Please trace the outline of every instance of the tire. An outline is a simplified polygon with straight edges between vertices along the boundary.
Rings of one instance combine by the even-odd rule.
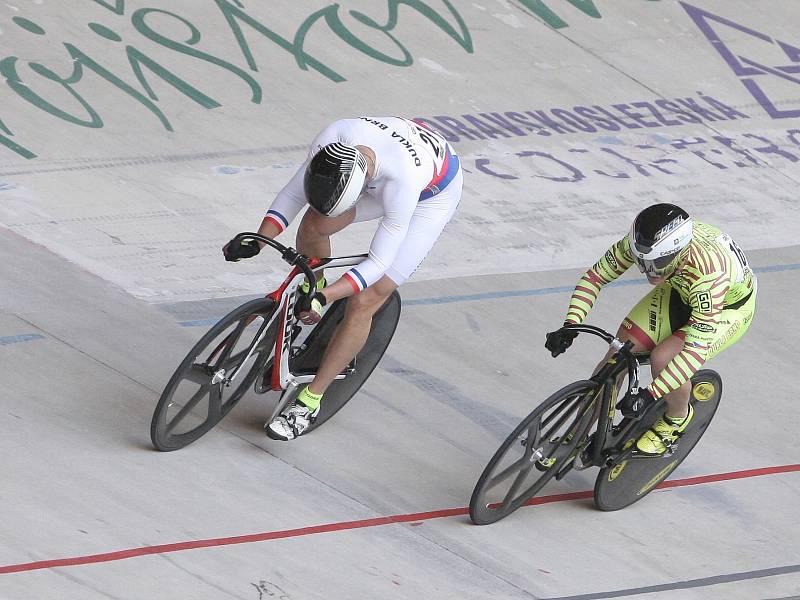
[[[246,303],[235,309],[213,326],[192,348],[178,367],[165,387],[154,412],[151,424],[151,440],[156,449],[163,451],[177,450],[195,441],[214,427],[238,402],[253,384],[257,376],[271,365],[276,333],[274,317],[276,310],[275,302],[268,298],[259,298]],[[272,320],[272,325],[251,355],[247,356],[249,347],[256,337]],[[238,368],[236,378],[231,382],[213,379],[228,376]]]
[[[640,453],[618,464],[602,468],[596,480],[594,490],[594,501],[597,508],[604,511],[614,511],[627,507],[647,495],[669,476],[682,462],[698,442],[707,429],[718,407],[722,392],[722,383],[720,375],[711,370],[700,370],[692,379],[692,388],[690,399],[695,412],[693,419],[679,440],[674,453],[669,456],[643,457]],[[633,438],[620,443],[636,443]]]
[[[549,397],[523,420],[501,445],[487,465],[477,483],[470,500],[469,515],[474,524],[483,525],[495,522],[509,515],[538,493],[549,480],[571,466],[579,445],[584,441],[594,420],[596,391],[601,384],[585,379],[566,386]],[[545,458],[556,460],[549,468],[540,464]]]
[[[396,290],[375,314],[367,341],[354,360],[355,371],[342,379],[336,380],[326,390],[321,404],[320,413],[304,435],[319,427],[340,410],[357,392],[373,371],[385,352],[395,332],[401,314],[401,298]],[[291,372],[316,372],[334,332],[344,316],[346,307],[346,300],[340,300],[334,304],[307,340],[307,349],[293,360],[290,366]]]

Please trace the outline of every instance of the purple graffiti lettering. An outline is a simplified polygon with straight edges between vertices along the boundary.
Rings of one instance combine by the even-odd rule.
[[[546,129],[542,126],[536,123],[532,123],[521,113],[511,111],[513,112],[506,112],[503,114],[513,121],[522,125],[528,130],[534,132],[538,135],[545,136],[550,136],[551,132]]]
[[[584,174],[574,166],[561,160],[550,154],[544,152],[534,151],[524,151],[515,154],[520,158],[537,157],[541,157],[556,163],[569,171],[573,175],[570,177],[561,177],[545,175],[535,174],[534,177],[538,177],[561,183],[572,183],[577,182],[585,178]]]
[[[602,107],[594,104],[592,108],[605,115],[622,126],[628,129],[637,129],[642,128],[638,125],[630,122],[614,114],[606,109]]]
[[[568,125],[585,132],[596,132],[597,130],[594,126],[567,110],[555,108],[550,110],[551,114],[552,114]]]
[[[472,115],[465,114],[461,117],[473,126],[477,130],[486,136],[495,139],[498,137],[503,137],[507,138],[512,136],[505,131],[495,128]]]
[[[701,106],[692,98],[678,98],[674,100],[684,106],[699,116],[703,120],[712,122],[720,120],[727,120],[726,118],[708,109]]]
[[[443,126],[441,123],[432,121],[424,118],[417,117],[412,120],[440,133],[447,141],[453,142],[457,142],[460,138],[448,128]]]
[[[527,136],[526,132],[510,123],[508,119],[499,113],[495,112],[491,113],[480,113],[480,117],[502,127],[517,136]]]
[[[701,92],[697,92],[703,100],[731,120],[735,120],[740,118],[749,119],[749,115],[745,114],[726,104],[710,96],[706,95]]]
[[[798,134],[800,134],[800,129],[792,129],[787,131],[788,139],[794,144],[800,147],[800,139],[798,139]]]
[[[596,126],[609,131],[620,131],[620,126],[611,119],[605,119],[600,116],[593,110],[587,107],[581,106],[574,106],[573,111],[577,114],[587,119],[591,119]]]
[[[614,104],[612,106],[634,121],[642,127],[646,127],[650,128],[655,127],[660,127],[659,123],[646,120],[642,114],[631,109],[629,105],[625,104]]]
[[[749,165],[740,161],[734,161],[734,164],[739,167],[746,167],[760,164],[757,158],[753,156],[749,151],[738,146],[736,140],[723,136],[713,136],[713,138],[737,154],[747,159],[751,164]]]
[[[664,126],[671,126],[682,125],[681,121],[664,117],[656,107],[649,102],[643,101],[631,103],[631,106],[646,109]]]
[[[480,132],[470,129],[458,120],[454,118],[446,116],[435,116],[432,118],[441,123],[446,127],[452,130],[457,136],[459,135],[471,140],[478,139],[487,139]]]
[[[746,88],[768,114],[774,119],[800,117],[800,108],[787,110],[779,109],[758,83],[758,77],[762,81],[770,77],[800,84],[800,79],[790,74],[797,72],[800,53],[791,45],[774,39],[769,36],[740,24],[685,3],[680,3],[700,30]],[[792,63],[788,65],[769,66],[733,51],[715,30],[711,23],[731,28],[754,38],[745,46],[751,54],[759,46],[765,49],[764,53],[773,53],[776,45]],[[736,40],[742,36],[735,36]]]
[[[574,131],[565,125],[553,120],[550,116],[545,113],[545,111],[540,110],[538,111],[526,111],[527,116],[528,115],[546,127],[550,128],[557,133],[574,133]]]
[[[491,161],[489,159],[481,158],[475,160],[475,165],[476,169],[491,176],[506,180],[515,180],[520,178],[511,174],[500,173],[489,168],[488,165]]]
[[[645,166],[634,159],[628,157],[610,148],[602,147],[601,151],[608,153],[621,159],[626,163],[634,167],[638,173],[647,177],[652,176]],[[660,164],[667,163],[677,163],[677,161],[670,159],[659,159],[646,164],[648,166],[665,174],[674,174],[674,172],[660,166]]]
[[[699,137],[693,138],[686,138],[674,140],[671,143],[672,146],[679,150],[685,149],[692,145],[701,144],[707,144],[706,140]],[[726,170],[728,167],[720,163],[718,163],[706,157],[706,153],[698,149],[690,150],[693,154],[717,168]],[[710,151],[718,154],[722,152],[717,149],[713,149]]]
[[[671,101],[662,99],[658,99],[654,102],[657,106],[671,112],[675,113],[679,119],[688,123],[698,123],[702,122],[700,118],[693,114],[683,109],[678,105]]]
[[[770,140],[760,135],[745,133],[744,137],[761,141],[767,144],[766,146],[758,147],[752,149],[762,154],[773,154],[785,158],[794,163],[798,161],[798,157],[788,152],[781,149],[780,147]]]

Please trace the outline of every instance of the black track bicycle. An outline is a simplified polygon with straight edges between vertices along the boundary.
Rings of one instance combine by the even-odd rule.
[[[632,352],[632,342],[624,342],[602,329],[588,325],[564,326],[576,332],[596,335],[609,344],[613,353],[595,375],[589,379],[575,382],[557,391],[531,412],[503,442],[483,471],[472,494],[469,508],[471,521],[480,525],[493,523],[507,516],[533,498],[552,479],[560,480],[573,469],[601,468],[594,487],[594,503],[598,509],[606,511],[619,510],[641,499],[665,480],[686,457],[709,426],[721,398],[722,380],[714,370],[700,370],[693,376],[690,398],[695,414],[687,429],[660,456],[643,453],[636,448],[636,441],[657,419],[666,408],[663,398],[642,407],[631,417],[622,416],[617,402],[620,379],[627,375],[628,391],[636,391],[639,386],[639,366],[649,364],[649,354]]]
[[[267,237],[245,231],[233,239],[260,241],[280,252],[282,259],[294,267],[278,289],[264,297],[246,302],[222,318],[191,349],[165,386],[152,417],[150,432],[153,445],[160,451],[178,450],[195,441],[219,423],[251,388],[257,394],[276,392],[267,403],[266,421],[270,422],[294,400],[302,385],[313,380],[325,350],[344,315],[346,300],[339,300],[328,306],[321,320],[314,326],[302,325],[293,312],[303,281],[309,281],[309,294],[315,290],[316,273],[325,268],[345,267],[359,264],[367,255],[321,258],[310,258]],[[369,336],[362,350],[327,390],[319,413],[305,434],[320,426],[342,408],[358,390],[375,368],[393,337],[401,311],[400,295],[395,291],[375,314]]]

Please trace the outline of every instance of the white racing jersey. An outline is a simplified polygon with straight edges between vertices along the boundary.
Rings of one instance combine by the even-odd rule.
[[[441,135],[408,119],[396,117],[363,117],[335,121],[320,132],[311,143],[307,159],[273,201],[266,215],[283,231],[307,204],[303,186],[304,175],[311,158],[325,145],[336,142],[369,147],[376,155],[375,175],[369,180],[359,200],[369,198],[379,203],[383,210],[381,221],[371,242],[367,259],[343,275],[357,292],[378,281],[395,260],[408,231],[410,221],[419,203],[431,198],[446,188],[460,170],[459,159]]]

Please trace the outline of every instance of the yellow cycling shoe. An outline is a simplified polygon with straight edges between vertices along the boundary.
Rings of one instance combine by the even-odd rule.
[[[676,441],[686,429],[693,418],[694,412],[693,408],[690,404],[688,414],[684,420],[676,424],[667,419],[665,414],[660,417],[651,428],[642,435],[637,442],[637,449],[641,452],[653,455],[659,455],[666,452],[668,445]]]

